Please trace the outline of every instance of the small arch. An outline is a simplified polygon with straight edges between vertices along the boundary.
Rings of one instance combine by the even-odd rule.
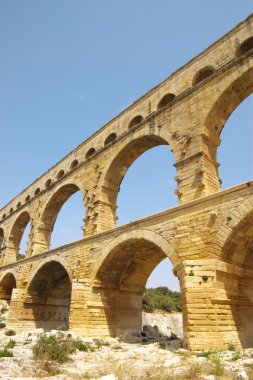
[[[35,196],[39,194],[41,190],[39,189],[41,188],[38,188],[36,189],[34,195],[35,193]]]
[[[207,66],[198,71],[194,77],[192,84],[194,86],[205,80],[207,78],[214,74],[215,70],[212,66]]]
[[[13,273],[9,272],[11,273],[6,273],[2,278],[0,282],[0,301],[6,301],[7,304],[10,304],[12,293],[13,289],[16,288],[16,279]]]
[[[26,308],[31,310],[29,323],[32,324],[37,328],[43,328],[47,331],[54,329],[63,324],[68,328],[69,321],[72,285],[71,279],[67,270],[59,261],[52,260],[45,262],[38,268],[36,268],[36,272],[33,277],[27,288],[27,296],[24,301]]]
[[[45,183],[45,187],[47,188],[52,184],[52,180],[50,179],[48,179]]]
[[[135,127],[136,125],[140,124],[143,120],[144,119],[142,115],[138,115],[134,117],[130,122],[128,128],[131,129]]]
[[[111,143],[115,141],[117,136],[116,135],[115,133],[111,133],[106,139],[104,143],[104,146],[106,146]]]
[[[247,53],[251,50],[253,49],[253,36],[251,37],[250,37],[240,44],[236,51],[236,57],[238,57],[242,56]]]
[[[6,218],[6,214],[4,213],[2,217],[2,219],[5,219]]]
[[[57,173],[57,179],[59,179],[63,177],[65,173],[63,169],[61,170]]]
[[[27,195],[25,199],[25,202],[28,202],[30,199],[30,195]]]
[[[11,208],[9,212],[11,214],[13,212],[13,208]]]
[[[175,98],[176,97],[175,94],[171,93],[167,93],[167,94],[163,96],[161,100],[159,102],[157,108],[157,110],[159,110],[163,108],[172,102]]]
[[[17,209],[21,207],[21,202],[18,202],[16,207]]]
[[[95,154],[96,151],[95,148],[91,147],[93,148],[90,148],[86,154],[85,158],[88,159]]]
[[[71,163],[70,168],[72,170],[77,167],[79,163],[77,159],[76,159]]]

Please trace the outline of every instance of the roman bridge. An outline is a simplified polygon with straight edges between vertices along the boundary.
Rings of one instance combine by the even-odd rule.
[[[146,282],[153,269],[167,256],[175,267],[173,271],[179,280],[182,297],[185,345],[191,349],[206,349],[225,348],[230,344],[246,347],[253,345],[253,335],[251,331],[253,279],[253,185],[252,181],[221,191],[217,155],[221,132],[229,116],[253,91],[253,15],[248,18],[200,54],[147,93],[81,144],[0,210],[1,265],[0,270],[0,299],[10,304],[8,327],[20,330],[41,327],[48,330],[66,322],[70,329],[84,335],[97,337],[116,336],[126,328],[140,329],[141,323],[142,297]],[[117,195],[124,176],[131,164],[144,152],[158,145],[167,145],[174,155],[176,171],[178,206],[116,228]],[[51,233],[59,211],[68,198],[77,191],[81,191],[86,212],[83,229],[84,236],[81,240],[50,250]],[[30,222],[31,228],[25,259],[17,261],[20,243],[25,227]]]

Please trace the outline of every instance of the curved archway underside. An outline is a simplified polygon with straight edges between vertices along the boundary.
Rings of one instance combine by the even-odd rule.
[[[147,280],[154,269],[163,259],[167,257],[164,251],[158,246],[152,242],[142,238],[138,239],[133,238],[116,246],[105,259],[97,273],[93,286],[93,294],[95,298],[104,304],[104,313],[106,321],[106,325],[109,329],[110,336],[119,336],[123,330],[130,329],[141,330],[142,324],[142,304],[143,294]],[[110,307],[106,301],[110,299]]]
[[[42,328],[46,330],[56,329],[60,326],[64,325],[67,329],[69,325],[69,320],[71,297],[71,282],[67,272],[63,266],[58,262],[52,261],[47,263],[38,270],[31,282],[28,288],[24,302],[24,312],[28,321],[30,320],[31,325],[37,328]]]
[[[0,282],[0,303],[1,301],[5,301],[9,304],[10,303],[13,289],[16,288],[16,280],[15,276],[11,273],[8,273],[4,275]]]

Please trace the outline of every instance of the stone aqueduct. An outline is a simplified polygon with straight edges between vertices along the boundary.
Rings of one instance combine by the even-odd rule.
[[[178,277],[182,294],[185,345],[191,349],[209,349],[224,348],[231,344],[241,347],[247,347],[253,344],[253,332],[251,325],[253,314],[253,180],[221,191],[216,153],[220,142],[219,136],[227,119],[240,103],[253,92],[253,14],[227,34],[143,96],[81,144],[0,210],[1,265],[0,270],[0,299],[10,302],[8,327],[18,329],[41,327],[51,329],[66,321],[70,329],[81,334],[96,337],[117,336],[124,328],[140,328],[142,296],[147,278],[158,263],[167,256],[174,266],[174,274]],[[155,146],[166,144],[174,154],[179,205],[170,209],[115,228],[117,195],[121,181],[129,167],[142,153]],[[86,213],[84,228],[84,238],[50,251],[50,237],[57,215],[65,201],[78,190],[82,191]],[[23,231],[30,221],[31,229],[26,257],[22,260],[15,261]]]

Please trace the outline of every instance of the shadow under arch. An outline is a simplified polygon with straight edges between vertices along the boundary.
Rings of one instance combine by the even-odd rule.
[[[224,297],[228,301],[226,308],[230,308],[232,320],[230,327],[232,332],[234,328],[239,344],[244,348],[253,347],[253,332],[252,328],[253,308],[253,211],[251,205],[251,209],[247,214],[244,209],[244,214],[239,222],[231,227],[230,231],[222,247],[221,257],[222,261],[230,264],[231,271],[221,271],[217,270],[216,277],[216,281],[220,288],[220,298]],[[233,220],[233,213],[231,217],[231,223]]]
[[[67,328],[69,327],[69,321],[71,297],[72,283],[67,269],[58,260],[52,260],[45,262],[35,269],[34,275],[28,285],[26,295],[24,301],[24,311],[27,323],[32,327],[38,328],[42,328],[46,331],[49,331],[63,325]]]
[[[9,305],[10,303],[13,289],[17,287],[15,275],[11,272],[6,272],[2,277],[0,281],[0,299],[0,304],[3,303],[3,304],[6,302]],[[1,301],[6,301],[4,302],[1,302]]]
[[[130,167],[134,162],[139,157],[145,152],[153,148],[158,146],[165,145],[169,146],[168,140],[167,142],[165,138],[155,135],[145,135],[133,139],[125,144],[120,151],[118,151],[106,169],[101,188],[102,190],[101,201],[108,205],[109,205],[106,215],[107,221],[106,219],[107,228],[112,228],[116,225],[116,220],[117,198],[121,183],[126,173]]]
[[[70,183],[71,184],[66,184],[57,189],[48,201],[43,211],[39,224],[39,238],[40,244],[44,250],[48,250],[50,247],[51,237],[54,227],[55,222],[60,211],[64,204],[72,195],[81,190],[76,184]]]
[[[151,273],[154,269],[164,258],[169,257],[174,265],[179,264],[180,261],[173,248],[162,237],[159,243],[159,235],[148,231],[135,231],[118,237],[107,247],[104,257],[95,276],[92,289],[93,299],[100,303],[100,320],[104,325],[101,327],[106,334],[113,337],[120,335],[123,330],[128,329],[141,330],[142,326],[142,301],[146,283]]]

